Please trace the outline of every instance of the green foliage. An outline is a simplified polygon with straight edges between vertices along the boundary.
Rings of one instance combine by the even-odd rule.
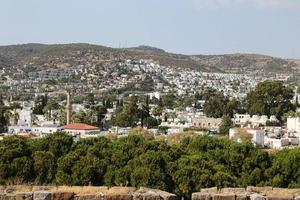
[[[47,95],[44,95],[36,97],[35,102],[35,103],[32,113],[36,115],[42,115],[44,114],[44,110],[43,110],[46,105],[47,105],[48,99]]]
[[[294,93],[291,87],[284,86],[283,82],[277,81],[266,81],[258,84],[254,90],[247,94],[245,102],[246,108],[249,114],[254,115],[267,115],[269,116],[274,115],[281,120],[284,114],[290,111],[294,111],[295,108],[291,101],[293,97]]]
[[[133,186],[138,187],[142,186],[156,188],[173,192],[182,197],[189,199],[192,192],[198,191],[204,187],[244,187],[248,185],[255,185],[259,186],[268,185],[279,187],[298,187],[300,178],[299,166],[300,154],[300,148],[285,150],[270,154],[254,147],[251,143],[235,143],[226,139],[204,136],[184,137],[180,143],[169,145],[164,141],[158,141],[148,135],[141,129],[134,129],[128,137],[112,140],[103,137],[99,138],[83,139],[75,143],[72,142],[72,137],[62,133],[53,134],[44,138],[34,140],[17,137],[7,137],[0,141],[0,184],[12,183],[18,179],[25,183],[71,185],[84,185]]]
[[[221,134],[228,135],[229,133],[229,129],[233,127],[233,123],[231,119],[231,117],[230,117],[226,115],[227,116],[223,116],[221,124],[219,128],[220,135]]]
[[[215,92],[217,93],[213,93],[210,97],[207,97],[207,99],[204,105],[203,112],[209,117],[220,118],[225,115],[227,115],[231,117],[233,117],[234,113],[240,113],[244,112],[242,110],[241,103],[235,99],[231,99],[231,100],[221,92]]]

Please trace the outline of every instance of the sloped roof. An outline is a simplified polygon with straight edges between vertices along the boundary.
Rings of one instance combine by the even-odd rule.
[[[69,124],[62,127],[65,129],[80,130],[96,130],[99,128],[97,127],[82,123],[71,123],[73,124]]]

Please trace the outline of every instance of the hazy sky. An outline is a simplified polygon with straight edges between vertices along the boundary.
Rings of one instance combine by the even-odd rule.
[[[115,47],[127,47],[145,44],[162,48],[170,52],[174,52],[190,54],[217,54],[241,52],[246,53],[259,53],[281,57],[300,58],[300,0],[0,0],[0,45],[27,43],[58,43],[85,42]]]

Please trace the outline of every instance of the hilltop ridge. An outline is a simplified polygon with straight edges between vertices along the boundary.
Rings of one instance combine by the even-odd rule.
[[[272,73],[300,72],[300,60],[294,59],[285,59],[256,54],[239,54],[211,55],[188,55],[169,53],[159,48],[142,45],[143,46],[128,48],[114,48],[103,46],[83,43],[61,44],[45,44],[31,43],[27,44],[4,46],[0,46],[0,68],[7,68],[13,66],[21,67],[28,64],[33,63],[37,65],[42,65],[48,63],[53,63],[74,62],[73,56],[78,58],[85,56],[87,51],[90,55],[96,56],[100,60],[140,59],[149,59],[162,65],[212,72],[241,73],[258,70],[263,72]]]

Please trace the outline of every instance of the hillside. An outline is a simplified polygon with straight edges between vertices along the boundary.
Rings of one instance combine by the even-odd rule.
[[[150,59],[162,65],[212,72],[226,72],[243,73],[257,70],[265,72],[277,72],[281,73],[299,71],[300,69],[300,60],[291,60],[276,58],[268,56],[252,54],[240,54],[218,55],[187,55],[168,53],[161,49],[147,46],[141,46],[133,48],[121,49],[116,49],[97,45],[85,44],[56,44],[52,45],[36,44],[25,44],[23,45],[0,46],[0,69],[3,68],[8,69],[13,66],[17,68],[30,65],[31,66],[38,67],[48,65],[56,65],[60,66],[78,64],[87,64],[82,62],[83,60],[96,62],[117,60],[124,59]]]

